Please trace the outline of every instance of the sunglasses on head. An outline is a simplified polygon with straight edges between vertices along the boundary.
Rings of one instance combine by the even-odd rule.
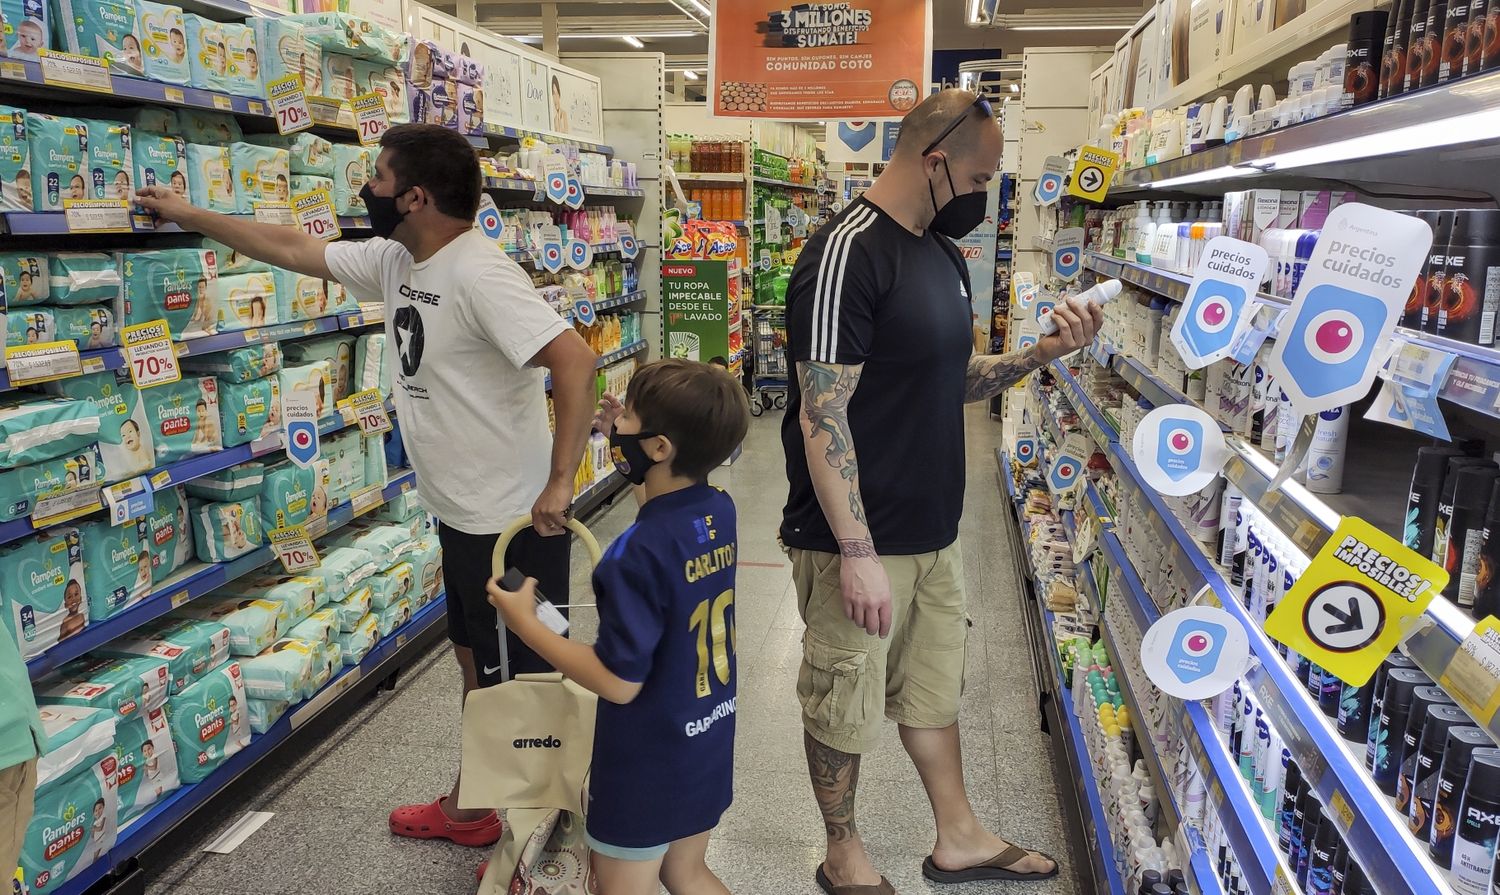
[[[976,108],[982,111],[985,117],[993,119],[993,111],[990,103],[985,97],[979,97],[948,125],[940,133],[922,152],[923,157],[930,154],[936,147],[965,121]]]

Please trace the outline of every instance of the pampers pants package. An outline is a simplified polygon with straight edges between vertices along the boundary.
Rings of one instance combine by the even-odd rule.
[[[246,24],[225,21],[221,26],[228,54],[225,79],[227,92],[240,96],[261,96],[263,92],[260,57],[253,30]]]
[[[189,84],[195,88],[228,92],[228,51],[223,24],[194,14],[184,14],[190,70]],[[192,141],[198,138],[188,133],[187,138]]]
[[[230,633],[227,627],[216,622],[187,619],[162,618],[153,621],[123,637],[115,639],[96,651],[98,655],[124,657],[144,657],[167,662],[170,680],[168,696],[178,694],[211,670],[230,659]]]
[[[354,350],[355,336],[345,335],[331,335],[284,343],[283,348],[284,362],[287,367],[300,367],[313,363],[322,362],[327,364],[332,397],[335,402],[342,400],[350,395],[350,381]]]
[[[20,857],[21,890],[36,895],[53,892],[97,861],[104,860],[116,841],[119,821],[114,748],[116,721],[107,711],[76,706],[45,706],[40,711],[48,751],[38,759],[34,812],[23,839]]]
[[[368,333],[359,336],[356,343],[354,371],[351,375],[351,391],[356,392],[378,387],[383,395],[389,396],[392,392],[391,371],[385,360],[386,338],[385,333]]]
[[[220,434],[217,381],[210,377],[197,378],[186,377],[178,382],[153,387],[142,392],[147,410],[147,417],[155,428],[153,435],[157,465],[175,462],[193,455],[220,450],[222,446]]]
[[[4,502],[0,502],[0,521],[11,521],[34,513],[38,501],[92,485],[96,486],[105,482],[105,467],[98,448],[85,448],[78,454],[51,459],[9,470],[0,471],[0,494],[6,495]]]
[[[86,176],[89,140],[88,126],[83,120],[31,112],[26,113],[27,140],[30,153],[33,211],[63,211],[63,198],[89,199]]]
[[[199,560],[206,563],[221,563],[248,553],[264,545],[264,535],[259,520],[257,504],[252,500],[241,501],[190,503],[190,516],[192,520],[194,542]]]
[[[290,202],[290,153],[285,149],[246,142],[235,142],[230,145],[231,162],[236,195],[237,213],[251,215],[257,202],[284,203]]]
[[[122,369],[59,380],[46,384],[46,390],[52,394],[93,403],[100,412],[99,451],[111,481],[120,481],[148,471],[156,465],[152,435],[153,429],[148,420],[140,392],[134,385],[127,371]]]
[[[109,711],[118,720],[139,716],[143,712],[162,707],[167,699],[171,681],[167,663],[161,659],[139,656],[105,657],[86,657],[67,663],[55,672],[37,681],[34,687],[38,705],[73,705]]]
[[[50,303],[58,305],[78,305],[111,302],[119,297],[122,283],[115,259],[109,254],[101,252],[60,252],[52,255],[49,266]]]
[[[0,0],[0,20],[4,20],[0,32],[0,55],[7,55],[14,59],[38,61],[40,49],[52,49],[47,0]]]
[[[19,108],[0,105],[0,211],[29,212],[33,210],[30,151],[26,135],[26,112]],[[9,0],[0,0],[1,7]],[[0,42],[6,36],[0,32]]]
[[[79,531],[75,528],[61,526],[0,548],[0,595],[4,598],[6,624],[17,638],[23,658],[30,658],[81,632],[88,622],[88,607]]]
[[[277,432],[280,427],[279,411],[280,401],[279,383],[274,376],[242,383],[221,381],[219,387],[219,402],[221,414],[223,446],[227,448],[255,441]]]
[[[72,53],[103,58],[112,72],[140,77],[144,72],[141,39],[136,20],[136,12],[133,0],[50,0],[58,12],[57,33],[65,49]]]
[[[89,403],[62,398],[12,398],[0,401],[0,468],[10,468],[81,452],[97,443],[100,432],[99,410]]]
[[[335,144],[333,153],[334,159],[334,197],[336,215],[362,216],[367,212],[359,194],[372,175],[374,154],[369,148],[353,144]]]
[[[194,373],[216,375],[221,381],[221,386],[226,383],[243,383],[278,373],[282,366],[280,343],[271,342],[205,355],[181,358],[183,368]]]
[[[236,200],[229,147],[225,145],[209,145],[190,142],[187,147],[188,177],[195,190],[194,201],[209,210],[229,214],[236,213]]]
[[[117,722],[114,754],[116,761],[116,786],[119,796],[120,820],[124,822],[133,819],[165,795],[180,786],[175,749],[165,707],[139,713],[139,717]]]
[[[207,250],[180,248],[120,253],[118,262],[122,278],[121,296],[114,307],[117,324],[122,327],[158,319],[165,319],[175,341],[214,333],[216,318],[212,287],[217,277],[215,253]]]
[[[153,583],[159,584],[190,561],[194,555],[191,527],[187,513],[187,498],[181,485],[155,491],[155,508],[147,517],[153,568]]]
[[[240,663],[232,661],[210,673],[167,702],[167,713],[176,750],[181,781],[189,784],[201,782],[227,758],[236,754],[251,742],[248,709]]]
[[[152,553],[149,547],[149,526],[145,517],[114,527],[107,518],[98,518],[81,522],[79,528],[83,551],[90,619],[97,623],[150,596],[153,584],[152,569]]]
[[[279,322],[279,309],[275,288],[276,278],[269,272],[219,275],[213,290],[217,318],[216,325],[217,332],[230,332],[272,324]]]
[[[121,122],[100,120],[88,120],[88,199],[131,199],[134,194],[131,181],[134,170],[130,125]]]
[[[284,136],[273,134],[251,134],[245,136],[245,142],[286,150],[289,154],[289,167],[292,174],[304,174],[331,177],[333,170],[333,144],[325,139],[305,131],[292,135]]]
[[[181,7],[144,0],[136,0],[139,30],[143,45],[143,61],[146,78],[161,82],[182,85],[188,84],[191,76],[191,66],[187,50],[186,28]]]
[[[276,269],[273,274],[275,279],[275,289],[278,306],[278,315],[281,322],[314,319],[329,314],[326,288],[322,279],[283,269]]]
[[[322,490],[323,486],[318,463],[301,469],[288,459],[267,468],[257,499],[262,527],[267,530],[299,525],[319,516],[326,515],[328,501]]]
[[[185,143],[179,137],[145,133],[138,131],[133,132],[134,145],[133,152],[136,169],[136,181],[139,187],[159,185],[167,186],[183,198],[191,202],[195,199],[190,184],[188,173]]]

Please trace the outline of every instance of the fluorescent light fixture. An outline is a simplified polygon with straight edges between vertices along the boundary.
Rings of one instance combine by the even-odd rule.
[[[1258,173],[1257,168],[1248,166],[1242,167],[1223,166],[1204,171],[1155,181],[1149,184],[1149,188],[1160,189],[1207,181],[1213,181],[1251,175]]]
[[[1059,24],[1057,25],[1031,25],[1009,26],[1004,30],[1015,31],[1063,31],[1086,30],[1126,30],[1134,26],[1123,24],[1119,25],[1107,24],[1083,24],[1079,25],[1067,24]]]
[[[699,76],[695,70],[690,69],[686,69],[682,72],[685,79],[691,81],[698,80]]]
[[[1272,155],[1256,160],[1257,164],[1280,170],[1357,159],[1390,155],[1399,153],[1495,139],[1500,136],[1500,116],[1491,111],[1469,113],[1365,135]]]
[[[645,45],[640,39],[632,35],[622,35],[621,39],[629,45],[637,49],[643,49]]]
[[[699,11],[702,15],[707,16],[711,15],[710,9],[700,0],[687,0],[687,2]]]
[[[985,20],[981,18],[981,0],[970,0],[967,11],[966,20],[967,24],[983,24]]]
[[[1019,93],[1020,91],[1019,85],[1015,83],[1011,83],[1009,86],[1010,93]]]

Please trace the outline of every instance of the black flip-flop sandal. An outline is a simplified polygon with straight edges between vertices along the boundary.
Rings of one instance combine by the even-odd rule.
[[[994,880],[1019,881],[1038,881],[1052,878],[1058,874],[1060,866],[1056,859],[1042,852],[1035,852],[1053,863],[1053,869],[1045,872],[1024,872],[1007,869],[1030,854],[1029,850],[1013,844],[986,862],[966,868],[950,871],[939,868],[930,855],[924,859],[922,870],[924,878],[934,882],[947,884]]]

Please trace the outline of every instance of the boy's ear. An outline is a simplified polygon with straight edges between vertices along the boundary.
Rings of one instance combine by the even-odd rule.
[[[647,451],[650,458],[658,463],[664,463],[670,460],[675,454],[675,447],[666,435],[659,435],[651,439],[652,447]]]

